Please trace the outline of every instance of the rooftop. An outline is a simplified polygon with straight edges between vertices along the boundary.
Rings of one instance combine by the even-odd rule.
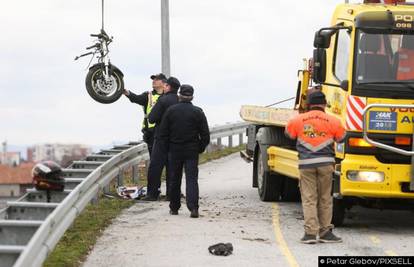
[[[16,167],[12,167],[5,165],[0,165],[0,185],[3,184],[31,184],[32,182],[31,171],[33,167],[36,164],[32,163],[23,163]]]

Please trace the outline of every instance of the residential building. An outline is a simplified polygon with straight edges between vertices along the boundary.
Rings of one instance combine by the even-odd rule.
[[[10,166],[16,166],[20,165],[21,161],[21,156],[20,152],[0,152],[0,164]]]
[[[67,166],[71,161],[81,159],[85,157],[92,152],[91,148],[87,146],[79,144],[38,144],[28,148],[27,152],[28,162],[38,162],[46,160],[52,160],[57,162],[63,166]]]
[[[23,163],[18,166],[14,166],[0,165],[0,197],[15,197],[23,195],[26,191],[27,188],[32,188],[32,178],[31,171],[35,163]]]
[[[2,142],[2,151],[0,151],[0,164],[11,166],[17,166],[20,164],[21,158],[20,152],[8,152],[7,149],[7,141],[3,141],[5,142]]]

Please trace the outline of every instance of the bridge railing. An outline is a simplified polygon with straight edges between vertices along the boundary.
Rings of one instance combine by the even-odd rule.
[[[65,232],[90,201],[94,198],[116,178],[118,178],[118,184],[122,183],[121,177],[126,169],[132,168],[135,176],[138,164],[149,159],[146,144],[140,142],[121,145],[89,155],[83,160],[73,162],[67,169],[62,170],[65,178],[65,190],[61,192],[50,192],[50,202],[47,202],[46,192],[29,189],[27,193],[16,201],[7,203],[7,207],[0,211],[0,267],[7,267],[14,266],[19,267],[34,266],[41,266],[48,255],[54,248]],[[243,144],[243,134],[247,126],[247,123],[233,123],[210,128],[212,142],[217,138],[217,144],[221,144],[221,138],[227,137],[229,141],[227,145],[232,146],[232,137],[239,134],[239,142]]]

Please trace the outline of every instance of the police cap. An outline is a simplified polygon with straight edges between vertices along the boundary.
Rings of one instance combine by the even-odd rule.
[[[187,96],[189,97],[193,96],[194,92],[194,88],[190,85],[186,84],[182,84],[184,85],[181,85],[180,89],[179,94],[183,96]]]
[[[151,79],[154,80],[166,80],[166,76],[162,73],[158,73],[160,74],[155,74],[150,76]]]
[[[171,86],[174,91],[177,91],[180,87],[181,84],[180,83],[178,79],[174,77],[171,77],[166,80],[166,83]]]

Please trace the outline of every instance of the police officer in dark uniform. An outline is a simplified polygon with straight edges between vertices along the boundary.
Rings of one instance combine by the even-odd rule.
[[[147,144],[149,153],[151,157],[151,154],[154,141],[154,134],[155,124],[148,122],[148,116],[159,98],[163,93],[164,87],[164,83],[167,77],[163,73],[157,74],[151,76],[153,90],[144,92],[139,95],[137,95],[130,91],[126,89],[124,91],[124,95],[128,97],[131,102],[138,104],[142,106],[144,111],[144,119],[142,125],[143,140]]]
[[[179,94],[179,103],[171,107],[166,111],[160,127],[158,136],[169,152],[168,156],[170,187],[170,214],[177,215],[181,205],[180,200],[180,193],[183,167],[186,175],[186,196],[187,208],[190,210],[192,218],[199,218],[199,210],[198,164],[199,154],[202,153],[210,142],[210,135],[207,120],[201,108],[194,106],[192,102],[194,90],[191,85],[182,85]]]
[[[160,191],[162,170],[166,166],[167,179],[166,183],[167,187],[167,199],[169,190],[168,170],[167,159],[168,161],[167,153],[164,149],[165,146],[162,145],[158,137],[159,125],[161,124],[165,111],[171,106],[178,103],[178,99],[177,92],[180,86],[180,82],[176,77],[171,77],[166,80],[164,88],[164,93],[162,97],[160,97],[148,116],[149,123],[155,123],[155,127],[154,142],[150,164],[148,170],[148,175],[147,196],[141,200],[150,201],[154,201],[158,200]]]

